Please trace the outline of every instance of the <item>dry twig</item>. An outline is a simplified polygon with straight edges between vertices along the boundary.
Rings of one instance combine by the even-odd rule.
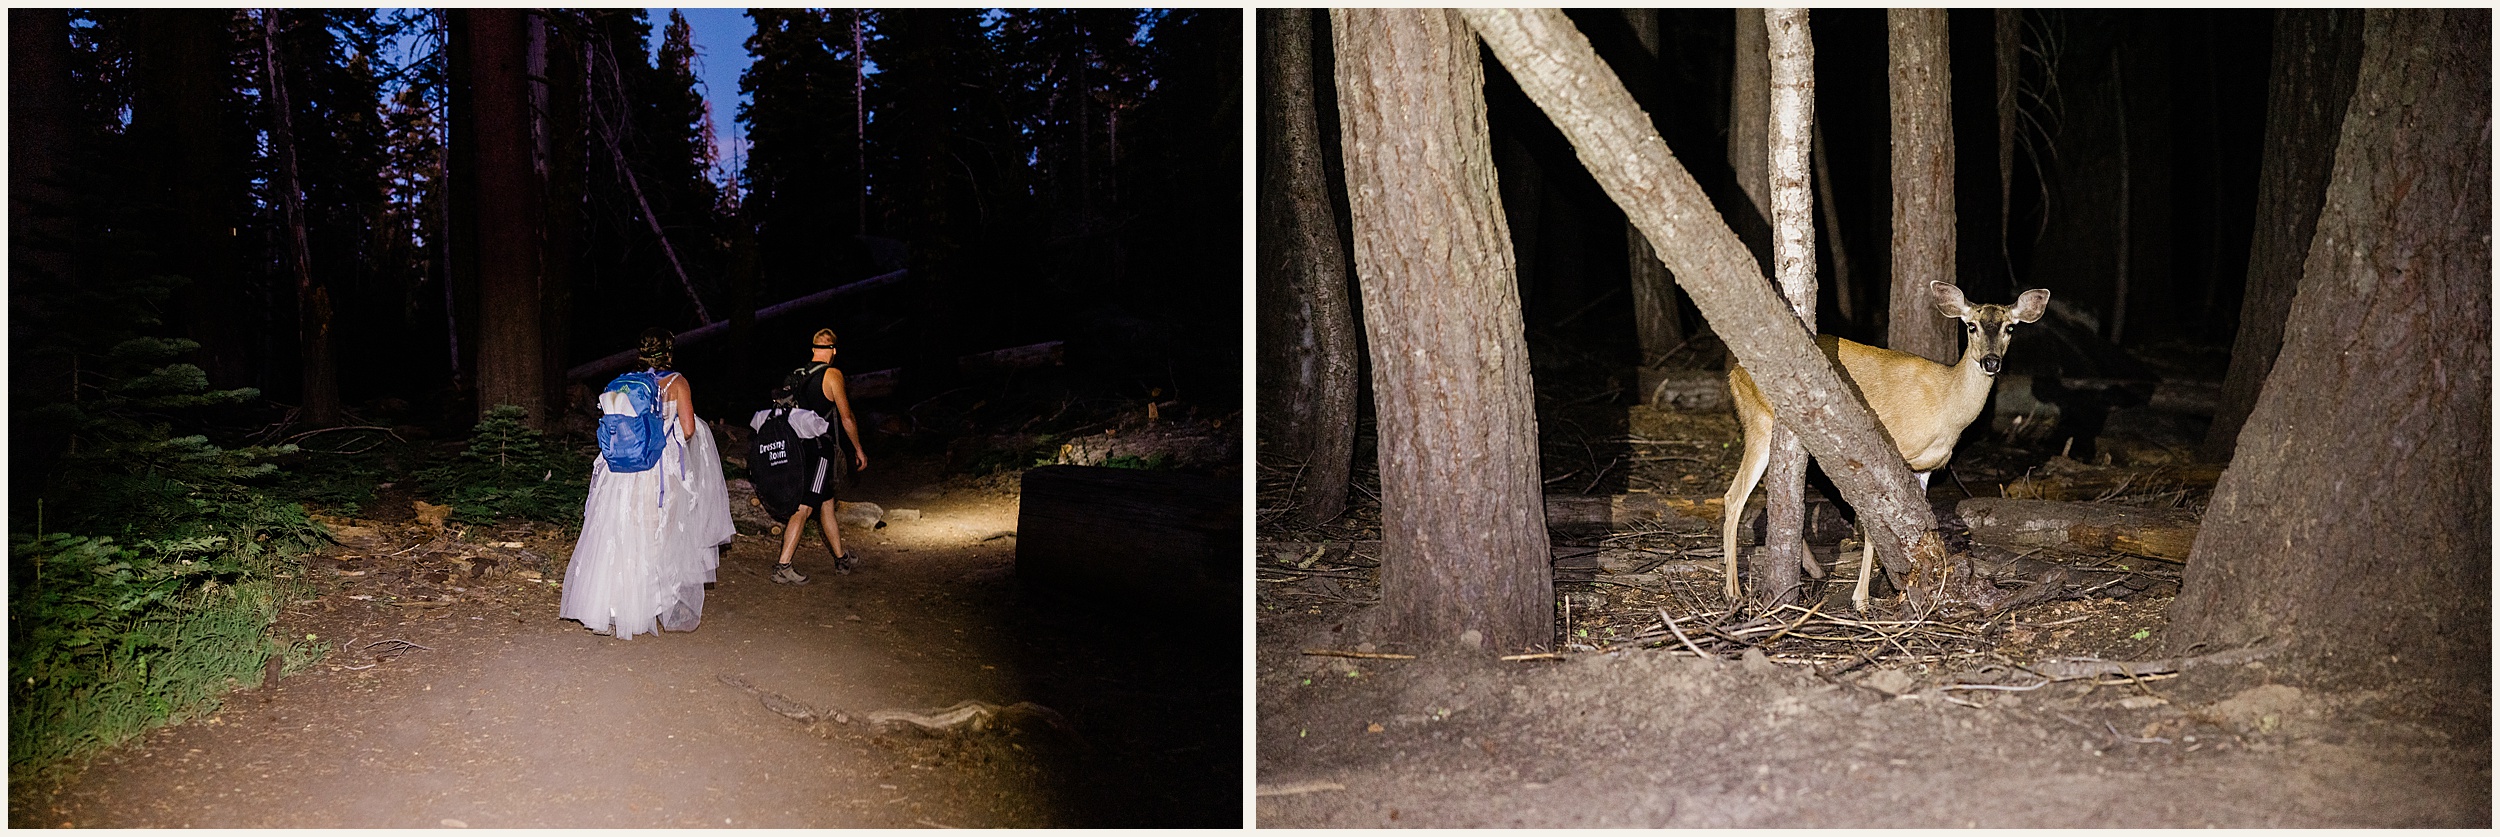
[[[1351,651],[1331,649],[1302,649],[1301,654],[1308,656],[1318,656],[1362,659],[1407,660],[1416,659],[1416,655]]]

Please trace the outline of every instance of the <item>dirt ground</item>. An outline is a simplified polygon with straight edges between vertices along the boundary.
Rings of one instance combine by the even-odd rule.
[[[1155,618],[1026,591],[1015,578],[1015,475],[941,478],[935,461],[873,461],[856,496],[889,510],[885,528],[844,530],[861,569],[836,576],[826,549],[812,535],[798,557],[812,584],[777,586],[767,578],[779,544],[757,512],[744,513],[697,631],[617,641],[555,617],[569,538],[544,526],[432,528],[412,519],[406,496],[386,491],[371,520],[333,521],[343,543],[307,561],[312,592],[286,609],[279,630],[333,643],[327,658],[260,691],[236,692],[214,717],[166,728],[108,752],[64,782],[10,789],[11,827],[980,827],[1237,825],[1243,817],[1238,646],[1202,631],[1165,631]],[[1020,711],[935,733],[867,720],[880,708],[928,714],[969,700],[1004,707],[1030,701],[1057,715]],[[794,721],[727,677],[838,719]]]
[[[2411,826],[2487,827],[2491,820],[2488,700],[2407,689],[2319,692],[2271,682],[2263,665],[2186,672],[2177,678],[2137,684],[2061,683],[2028,692],[1947,689],[1961,678],[1914,664],[1825,678],[1812,667],[1679,657],[1664,649],[1642,649],[1556,661],[1512,662],[1453,656],[1397,661],[1304,656],[1301,650],[1346,645],[1371,611],[1351,604],[1273,612],[1263,605],[1257,653],[1259,827],[2302,827]]]
[[[2052,682],[2029,671],[2063,659],[2144,660],[2161,657],[2177,566],[2132,559],[2129,583],[1963,625],[1912,625],[1846,611],[1856,552],[1816,547],[1833,579],[1806,590],[1812,625],[1799,607],[1748,633],[1720,600],[1715,509],[1737,455],[1730,418],[1540,398],[1548,493],[1656,492],[1709,508],[1711,522],[1556,538],[1557,654],[1506,662],[1488,654],[1426,653],[1412,660],[1360,656],[1414,651],[1382,638],[1378,589],[1377,479],[1360,444],[1355,505],[1328,525],[1295,529],[1277,515],[1291,472],[1262,463],[1256,616],[1256,825],[1260,827],[2301,827],[2412,826],[2489,827],[2492,789],[2490,692],[2445,692],[2400,660],[2362,662],[2334,686],[2294,684],[2262,660]],[[1940,510],[2035,471],[2047,454],[1978,443],[1930,491]],[[2162,466],[2198,428],[2140,411],[2113,415],[2102,446],[2149,469]],[[2195,512],[2205,501],[2200,491],[2163,484],[2111,501]],[[1663,613],[1710,651],[1706,660],[1663,630]],[[1753,655],[1709,631],[1759,644]],[[2084,563],[2110,556],[2040,556]],[[1763,640],[1790,622],[1806,626]]]

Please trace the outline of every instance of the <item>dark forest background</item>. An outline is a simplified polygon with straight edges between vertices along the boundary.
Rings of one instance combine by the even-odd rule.
[[[1238,44],[1237,14],[1119,10],[1060,12],[758,10],[741,112],[754,144],[734,190],[709,182],[710,136],[684,20],[650,21],[640,9],[515,14],[516,38],[477,40],[467,10],[115,11],[17,13],[15,166],[33,182],[22,209],[75,232],[74,240],[21,245],[12,281],[14,384],[21,408],[68,400],[70,367],[110,351],[109,328],[190,339],[211,388],[252,387],[278,406],[305,406],[305,291],[323,294],[337,398],[351,408],[384,399],[473,411],[480,370],[530,360],[499,356],[477,301],[534,279],[546,346],[538,378],[623,349],[648,325],[683,332],[758,307],[908,267],[914,280],[896,292],[845,301],[786,331],[838,328],[851,372],[1061,338],[1096,362],[1223,398],[1237,374],[1237,67],[1220,59]],[[521,182],[473,182],[478,131],[502,131],[490,100],[524,96],[530,175]],[[276,127],[291,121],[311,279],[292,276]],[[497,203],[525,206],[535,239],[527,270],[480,261]],[[63,427],[37,422],[22,428],[20,452],[59,449]],[[914,393],[945,389],[942,363],[905,384]],[[289,113],[276,114],[268,82],[274,70],[291,93]],[[752,232],[754,270],[735,271],[744,232]],[[515,59],[522,90],[492,90],[517,79],[491,73]],[[665,33],[655,56],[644,49],[655,26]]]
[[[2008,302],[2023,288],[2051,287],[2062,309],[2085,318],[2105,339],[2132,350],[2163,344],[2227,350],[2236,326],[2254,215],[2273,21],[2270,9],[2023,12],[2011,202],[2000,238],[1994,11],[1982,9],[1951,12],[1958,282],[1974,301]],[[1489,119],[1507,199],[1516,180],[1536,181],[1535,207],[1506,207],[1519,251],[1522,301],[1532,334],[1562,329],[1625,363],[1636,362],[1620,215],[1576,161],[1568,144],[1499,67],[1487,62]],[[1885,15],[1883,9],[1821,9],[1814,11],[1817,122],[1827,152],[1838,230],[1821,229],[1828,219],[1817,206],[1822,331],[1875,345],[1884,343],[1891,239]],[[1725,9],[1659,11],[1662,44],[1655,60],[1642,51],[1622,16],[1610,10],[1573,10],[1570,17],[1625,78],[1656,78],[1656,103],[1644,100],[1663,136],[1766,266],[1768,225],[1747,205],[1727,158],[1734,24]],[[1851,280],[1842,286],[1827,237],[1844,235]],[[2115,298],[2122,237],[2128,262],[2125,306]],[[1687,300],[1681,310],[1688,330],[1707,327]],[[1852,294],[1845,317],[1839,295]]]
[[[577,526],[593,395],[618,371],[597,366],[654,325],[682,334],[678,355],[704,418],[741,421],[804,355],[810,331],[837,329],[846,373],[889,372],[853,396],[866,431],[931,449],[1030,407],[1074,420],[1159,402],[1164,416],[1217,423],[1240,410],[1240,12],[1236,10],[756,10],[738,113],[706,113],[687,22],[634,9],[14,10],[10,12],[10,464],[12,771],[43,764],[201,705],[231,676],[257,683],[262,660],[317,654],[260,636],[285,559],[322,541],[301,502],[349,514],[395,479],[475,520],[517,514]],[[964,356],[1057,341],[1065,364],[987,376]],[[714,183],[713,131],[734,117],[753,142],[731,184]],[[236,626],[234,636],[206,640],[190,627],[206,619]],[[800,298],[814,300],[775,320],[752,314]]]
[[[2004,16],[2014,38],[2000,50],[1998,10],[1974,9],[1949,13],[1954,195],[1953,275],[1909,277],[1914,288],[1933,278],[1956,282],[1974,302],[2007,303],[2026,288],[2052,289],[2051,339],[2034,338],[2007,357],[2011,372],[2091,383],[2072,397],[2083,412],[2106,411],[2105,400],[2143,402],[2157,380],[2219,381],[2229,364],[2249,279],[2276,24],[2273,10],[2025,10]],[[1538,380],[1577,394],[1617,389],[1637,400],[1653,382],[1634,371],[1661,367],[1657,353],[1676,348],[1666,366],[1721,366],[1709,325],[1682,290],[1668,290],[1674,321],[1665,344],[1644,349],[1632,265],[1655,258],[1627,255],[1627,223],[1562,135],[1495,60],[1484,64],[1486,112],[1526,333]],[[1886,12],[1881,9],[1819,9],[1812,15],[1817,146],[1814,177],[1819,332],[1887,346],[1895,234]],[[1621,9],[1574,9],[1567,16],[1629,88],[1681,163],[1767,272],[1771,263],[1769,224],[1743,190],[1729,156],[1737,49],[1734,16],[1726,9],[1661,9],[1643,26]],[[1286,283],[1261,281],[1262,437],[1283,441],[1268,452],[1299,462],[1305,447],[1286,376],[1307,374],[1301,335],[1288,330]],[[1328,19],[1318,14],[1312,46],[1317,141],[1336,218],[1347,217]],[[2257,392],[2253,382],[2222,394],[2243,417]],[[2334,40],[2357,55],[2358,41],[2348,24]],[[1352,230],[1339,222],[1340,249],[1351,253]],[[2008,84],[2011,108],[1999,108],[1999,79]],[[2332,125],[2303,143],[2333,143]],[[1369,415],[1367,372],[1356,404]],[[2010,117],[2011,135],[2000,142],[2000,117]],[[2228,457],[2228,437],[2209,458]]]

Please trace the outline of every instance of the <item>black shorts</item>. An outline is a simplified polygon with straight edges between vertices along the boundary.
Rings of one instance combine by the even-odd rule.
[[[797,512],[799,505],[813,509],[828,501],[836,499],[839,493],[850,488],[853,462],[847,449],[833,444],[834,433],[811,440],[816,446],[815,465],[796,499],[797,506],[783,507],[758,493],[758,497],[768,514],[775,520],[787,520]]]

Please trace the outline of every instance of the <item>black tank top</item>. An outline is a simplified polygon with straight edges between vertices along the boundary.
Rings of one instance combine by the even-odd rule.
[[[839,418],[838,409],[832,400],[825,396],[823,378],[834,370],[829,366],[809,375],[799,386],[795,396],[795,402],[798,407],[812,411],[838,427]]]

